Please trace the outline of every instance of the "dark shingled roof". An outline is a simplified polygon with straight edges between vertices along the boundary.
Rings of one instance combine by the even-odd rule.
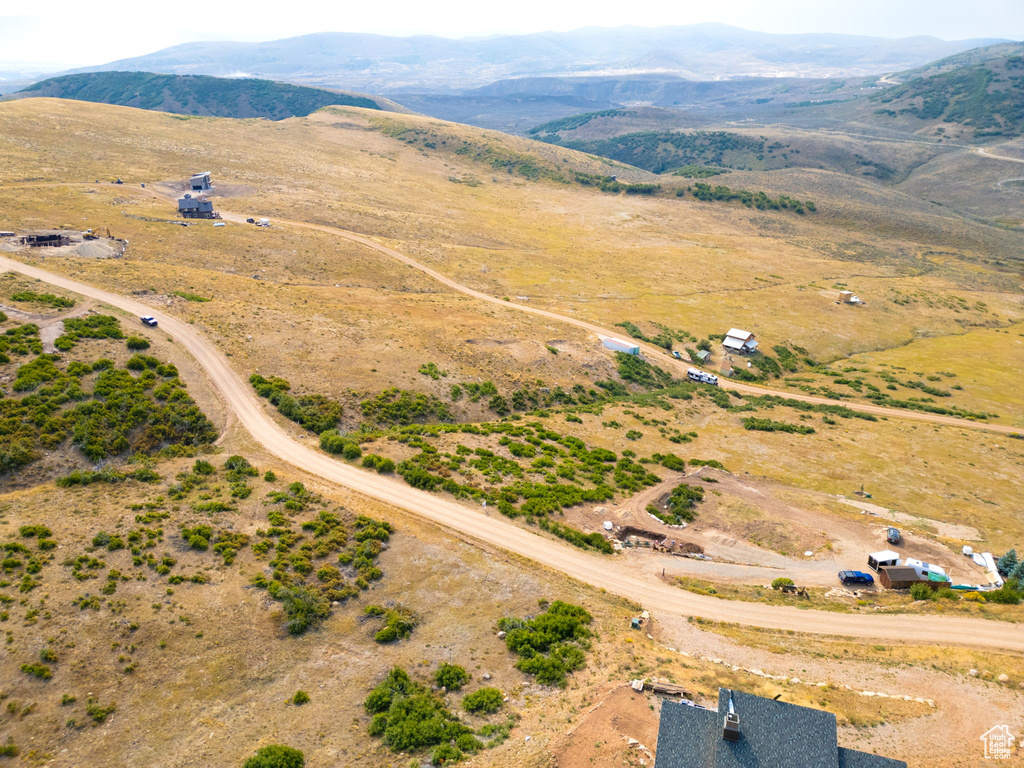
[[[720,690],[717,712],[666,700],[662,708],[655,768],[906,768],[906,763],[853,750],[838,747],[836,719],[831,713],[790,704],[736,691]],[[722,733],[725,716],[728,712],[730,696],[739,719],[740,740],[736,742],[724,741]]]
[[[839,768],[906,768],[907,764],[902,761],[846,748],[839,747]]]

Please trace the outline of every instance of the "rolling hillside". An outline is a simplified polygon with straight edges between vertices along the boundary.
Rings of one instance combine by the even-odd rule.
[[[13,98],[51,97],[135,107],[143,109],[181,114],[242,118],[267,118],[274,120],[307,115],[325,106],[333,105],[356,106],[371,109],[382,109],[381,105],[369,97],[256,79],[234,79],[195,75],[169,75],[146,72],[98,72],[60,76],[36,83],[15,94]]]
[[[1022,442],[962,425],[850,417],[843,403],[898,399],[914,409],[961,408],[1006,428],[1024,429],[1024,408],[1014,373],[1024,367],[1024,306],[1019,295],[1023,236],[868,179],[812,168],[733,172],[712,182],[818,204],[803,211],[691,194],[698,180],[655,175],[556,145],[418,116],[336,105],[280,122],[180,116],[83,101],[37,98],[0,103],[0,218],[12,232],[108,227],[131,246],[118,260],[92,256],[85,243],[40,254],[5,237],[0,248],[13,261],[45,261],[45,273],[10,273],[1,280],[0,401],[16,426],[4,439],[38,448],[38,474],[0,492],[4,569],[4,744],[15,764],[90,765],[236,766],[272,743],[302,751],[308,766],[465,764],[470,767],[637,764],[638,744],[655,745],[658,700],[634,693],[627,680],[643,674],[676,681],[702,703],[724,685],[834,712],[843,742],[937,768],[958,768],[977,757],[969,739],[1019,707],[1020,656],[1001,649],[946,648],[950,634],[932,630],[910,645],[908,622],[1006,618],[1000,631],[1014,633],[1022,607],[950,598],[835,594],[834,574],[882,545],[886,520],[853,509],[839,498],[865,483],[874,503],[899,512],[909,553],[964,569],[960,545],[1001,553],[1024,540]],[[535,676],[495,633],[559,601],[581,606],[593,617],[590,648],[563,690]],[[731,327],[752,328],[765,351],[735,378],[764,376],[774,391],[832,398],[819,408],[672,381],[669,349],[710,348],[725,363],[719,335]],[[407,670],[421,705],[460,717],[462,746],[390,743],[372,703],[395,667]],[[638,581],[636,603],[558,575],[473,532],[500,526],[562,559]],[[651,593],[679,588],[718,611],[794,609],[796,630],[752,630],[652,604]],[[710,562],[610,544],[602,534],[605,519],[705,546]],[[171,443],[160,420],[128,425],[116,413],[175,417],[188,394],[215,428],[216,446]],[[189,172],[211,169],[223,225],[175,218],[175,198]],[[451,510],[456,533],[338,482],[339,473]],[[808,621],[886,624],[893,634],[856,642],[801,633]],[[685,530],[655,515],[683,481],[703,497]],[[611,355],[587,323],[659,344],[642,358]],[[792,573],[811,593],[803,598],[764,588],[765,574]],[[466,705],[487,685],[501,710],[487,715]],[[745,142],[782,142],[777,130],[735,128]],[[657,636],[628,628],[641,607],[651,611]],[[466,665],[463,690],[437,675],[446,665]],[[290,468],[272,439],[314,459]],[[791,159],[838,139],[814,134]],[[838,304],[841,289],[856,291],[866,305]],[[614,552],[576,553],[595,539]],[[155,329],[137,322],[145,310],[161,317]],[[79,445],[112,458],[98,467]],[[269,216],[271,227],[244,224],[249,216]],[[95,287],[118,294],[111,309]],[[246,414],[253,401],[265,435]]]
[[[918,133],[925,131],[939,135],[951,134],[959,138],[976,139],[1017,136],[1024,132],[1024,55],[1009,55],[915,79],[871,96],[870,101],[875,107],[872,113],[880,124],[891,121]]]

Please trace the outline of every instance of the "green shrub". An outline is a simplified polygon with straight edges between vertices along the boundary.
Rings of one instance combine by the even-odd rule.
[[[585,660],[582,644],[587,644],[591,633],[585,626],[593,621],[591,615],[582,607],[556,601],[543,613],[530,620],[506,618],[499,621],[499,629],[506,632],[506,647],[521,657],[516,667],[527,674],[535,675],[539,683],[565,687],[567,675],[584,666]]]
[[[297,690],[293,697],[292,702],[295,706],[300,706],[304,704],[309,703],[311,699],[307,693],[301,690]]]
[[[664,467],[672,471],[684,471],[686,464],[684,460],[674,454],[657,454],[653,457]]]
[[[792,424],[788,423],[754,417],[745,417],[742,422],[744,429],[751,430],[771,432],[784,432],[802,434],[812,434],[816,431],[812,427],[805,425]]]
[[[775,579],[771,583],[771,588],[774,590],[781,590],[785,586],[794,586],[794,581],[787,577],[780,577]]]
[[[448,765],[456,763],[462,760],[464,756],[458,748],[449,744],[440,744],[433,750],[431,758],[431,764],[435,766]]]
[[[44,680],[52,678],[52,672],[51,668],[43,664],[23,664],[20,671]]]
[[[910,594],[915,601],[927,600],[931,600],[935,598],[935,591],[926,583],[915,583],[911,585]]]
[[[1012,579],[1005,582],[1000,589],[984,593],[986,598],[990,603],[1013,605],[1017,605],[1021,603],[1024,596],[1019,590],[1019,583]]]
[[[247,759],[242,768],[305,768],[304,754],[300,751],[284,745],[270,745],[258,749],[254,756]]]
[[[457,690],[464,686],[469,680],[470,676],[465,669],[461,666],[448,663],[442,663],[434,675],[435,684],[439,687],[451,691]]]
[[[20,291],[12,294],[11,299],[17,302],[33,302],[45,304],[55,308],[71,308],[75,306],[75,301],[69,298],[57,296],[51,293],[46,293],[40,294],[30,291]],[[7,319],[5,314],[4,321]]]
[[[490,714],[499,710],[502,706],[504,701],[504,697],[500,690],[490,687],[484,687],[468,695],[463,699],[462,706],[468,712]]]
[[[317,592],[303,585],[297,585],[291,588],[280,589],[276,598],[282,601],[286,619],[286,628],[290,634],[300,634],[317,625],[330,614],[330,604]]]
[[[126,345],[129,350],[136,351],[146,350],[150,348],[150,343],[146,338],[138,336],[129,336],[126,340]]]
[[[470,729],[460,723],[447,709],[441,700],[422,685],[411,680],[404,670],[396,667],[389,671],[385,679],[370,692],[364,702],[364,709],[373,716],[370,726],[370,735],[382,737],[386,745],[394,752],[406,752],[425,747],[447,744],[462,735],[470,733]]]

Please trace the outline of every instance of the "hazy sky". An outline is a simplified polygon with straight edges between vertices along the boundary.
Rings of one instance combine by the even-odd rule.
[[[201,40],[261,41],[323,31],[369,32],[395,35],[430,34],[452,37],[574,29],[585,26],[661,26],[715,21],[764,32],[837,32],[895,37],[931,35],[948,40],[987,37],[1024,39],[1024,0],[743,0],[650,0],[645,3],[597,0],[588,3],[542,0],[513,0],[509,2],[398,0],[383,2],[336,2],[312,0],[285,0],[272,4],[259,0],[186,0],[158,2],[151,0],[17,0],[0,0],[0,69],[7,62],[32,62],[68,67],[93,65],[147,53],[178,43]],[[196,8],[196,13],[179,13],[182,8]]]

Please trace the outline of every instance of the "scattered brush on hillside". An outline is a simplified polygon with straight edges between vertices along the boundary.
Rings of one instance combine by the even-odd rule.
[[[743,429],[770,432],[784,432],[800,434],[812,434],[816,431],[811,426],[794,424],[755,417],[747,417],[742,420]]]
[[[791,210],[799,214],[803,214],[807,211],[816,212],[817,208],[813,201],[800,201],[785,195],[773,198],[762,191],[754,192],[741,189],[734,189],[721,185],[712,186],[703,182],[697,182],[692,187],[687,189],[697,199],[705,202],[737,200],[747,207],[751,207],[760,210]],[[683,196],[684,190],[680,189],[676,191],[677,196]]]
[[[497,623],[499,630],[506,632],[505,641],[507,648],[521,658],[515,666],[524,673],[536,676],[537,682],[543,685],[551,685],[564,688],[569,674],[584,667],[592,633],[587,627],[592,621],[592,617],[583,607],[556,601],[542,613],[531,619],[504,618]]]
[[[513,719],[501,724],[486,724],[475,731],[460,721],[457,715],[450,711],[443,700],[422,683],[412,680],[406,671],[398,666],[389,671],[384,680],[371,691],[364,702],[365,711],[372,716],[369,726],[369,735],[381,738],[386,746],[394,753],[408,753],[431,749],[431,765],[453,764],[482,749],[497,746],[507,738]],[[484,688],[465,697],[462,702],[468,702],[467,711],[482,713],[497,711],[501,704],[502,695],[497,691],[497,707],[492,700],[497,689]]]
[[[40,294],[30,291],[17,291],[10,296],[11,300],[17,302],[26,302],[39,303],[54,308],[71,308],[75,306],[75,300],[67,297],[57,296],[51,293],[46,293]]]
[[[299,635],[316,626],[329,615],[331,603],[349,600],[384,575],[374,562],[395,530],[389,523],[360,515],[344,520],[338,513],[322,510],[314,517],[301,523],[301,532],[294,530],[294,514],[323,505],[323,501],[308,492],[300,482],[290,484],[288,491],[267,494],[272,502],[281,506],[268,512],[269,529],[258,529],[252,549],[258,558],[273,554],[265,565],[271,570],[270,578],[261,572],[253,580],[253,585],[267,590],[269,595],[282,603],[287,632]],[[335,565],[327,560],[335,555]]]
[[[727,169],[696,165],[686,165],[671,172],[672,175],[687,178],[708,178],[729,173]]]
[[[696,505],[704,499],[704,488],[697,486],[681,483],[673,489],[665,503],[665,510],[660,509],[654,504],[648,505],[647,510],[650,514],[669,525],[679,525],[693,521],[696,517]]]
[[[250,382],[260,396],[268,399],[283,415],[306,429],[319,434],[336,427],[343,411],[342,405],[319,394],[308,394],[295,397],[289,394],[291,387],[285,379],[277,377],[265,378],[259,374],[251,374]]]
[[[766,158],[771,158],[775,152],[784,152],[789,146],[776,143],[770,145],[763,137],[755,138],[740,134],[721,131],[678,132],[674,131],[655,132],[651,131],[624,134],[605,139],[587,140],[563,139],[557,132],[537,136],[540,140],[588,153],[597,155],[660,174],[682,166],[723,166],[729,168],[752,170],[766,168]]]
[[[11,388],[14,395],[0,400],[0,473],[23,467],[70,441],[92,462],[129,453],[154,453],[173,446],[196,447],[216,440],[216,429],[188,395],[175,367],[151,357],[135,354],[121,369],[105,358],[88,363],[78,360],[66,361],[57,355],[43,354],[36,325],[25,325],[8,329],[0,339],[1,359],[10,359],[8,353],[25,357],[35,353],[36,357],[17,368]],[[100,315],[65,321],[65,343],[57,346],[73,347],[80,338],[123,338],[118,321],[108,316]]]
[[[637,114],[635,111],[616,109],[607,110],[578,114],[545,123],[534,127],[527,131],[529,135],[536,136],[541,140],[547,141],[550,135],[576,130],[597,118],[631,116]]]
[[[1024,130],[1024,56],[1013,55],[916,79],[872,95],[870,100],[882,105],[873,112],[879,118],[897,118],[908,116],[922,122],[957,123],[972,128],[975,138],[1019,136]]]

